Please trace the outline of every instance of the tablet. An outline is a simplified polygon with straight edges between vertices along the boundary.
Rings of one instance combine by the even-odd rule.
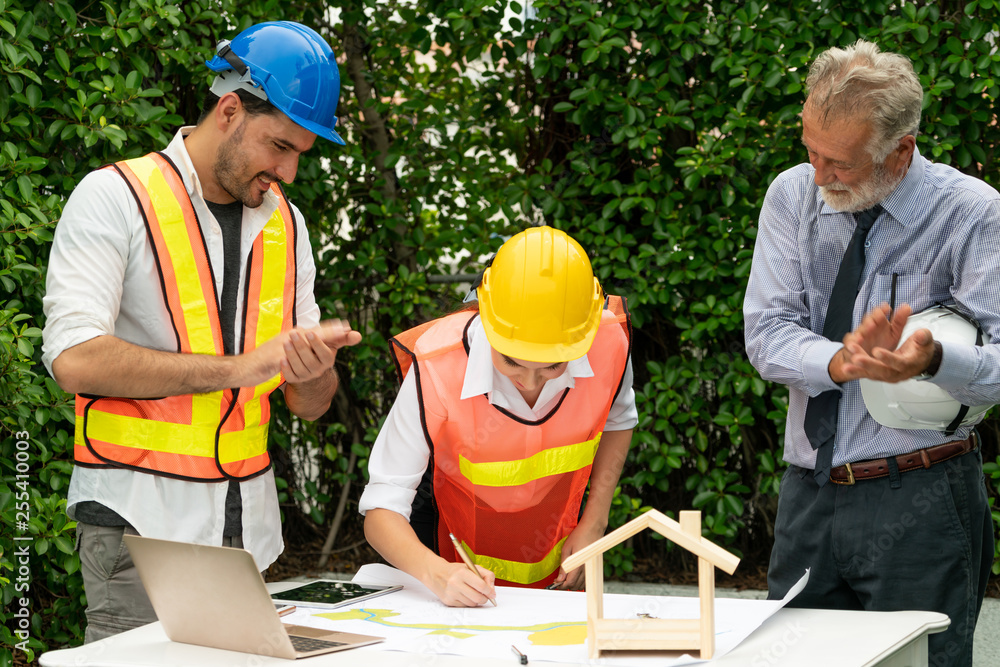
[[[270,594],[273,600],[287,604],[308,607],[333,608],[358,602],[397,591],[403,589],[402,585],[383,586],[379,585],[363,585],[352,582],[320,579],[305,583],[282,592]]]

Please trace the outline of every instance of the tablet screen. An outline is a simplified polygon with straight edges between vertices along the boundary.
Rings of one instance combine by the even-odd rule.
[[[279,593],[271,594],[272,599],[290,604],[296,604],[302,606],[325,607],[334,607],[353,603],[402,589],[400,585],[392,586],[362,585],[352,582],[329,580],[316,580]]]

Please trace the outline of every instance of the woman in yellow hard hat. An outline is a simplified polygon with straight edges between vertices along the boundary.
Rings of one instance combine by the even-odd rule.
[[[601,537],[607,527],[609,508],[637,421],[630,360],[630,323],[623,299],[604,294],[580,245],[565,233],[546,226],[521,231],[501,246],[476,289],[479,305],[427,323],[391,339],[391,347],[403,384],[374,446],[369,463],[369,482],[360,501],[368,541],[388,562],[420,580],[449,606],[477,606],[495,597],[494,581],[521,586],[579,589],[583,581],[582,567],[568,573],[559,567],[563,559]],[[467,568],[449,536],[453,535],[476,566],[479,576]],[[586,507],[580,510],[589,483]]]

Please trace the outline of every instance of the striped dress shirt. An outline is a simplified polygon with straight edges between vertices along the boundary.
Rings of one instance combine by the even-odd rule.
[[[963,426],[951,438],[937,430],[904,430],[881,426],[867,413],[858,380],[838,385],[829,376],[828,365],[843,343],[822,337],[824,318],[841,258],[856,226],[852,214],[836,211],[823,201],[810,164],[802,164],[779,175],[768,189],[759,219],[759,229],[744,305],[746,347],[751,362],[765,380],[789,385],[789,401],[783,456],[788,463],[811,469],[817,458],[802,429],[807,399],[829,389],[842,389],[833,465],[905,453],[969,436],[972,426]],[[930,380],[963,404],[978,405],[1000,403],[1000,194],[982,181],[944,165],[929,162],[915,151],[906,177],[882,203],[884,210],[869,234],[866,244],[866,264],[853,314],[853,329],[867,312],[895,297],[894,305],[909,304],[915,314],[938,303],[953,304],[975,319],[994,343],[978,347],[943,342],[941,370]]]

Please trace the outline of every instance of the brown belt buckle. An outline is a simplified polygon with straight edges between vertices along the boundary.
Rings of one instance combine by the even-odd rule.
[[[848,473],[848,481],[841,483],[844,485],[854,485],[856,481],[851,464],[852,463],[844,463],[845,467]]]

